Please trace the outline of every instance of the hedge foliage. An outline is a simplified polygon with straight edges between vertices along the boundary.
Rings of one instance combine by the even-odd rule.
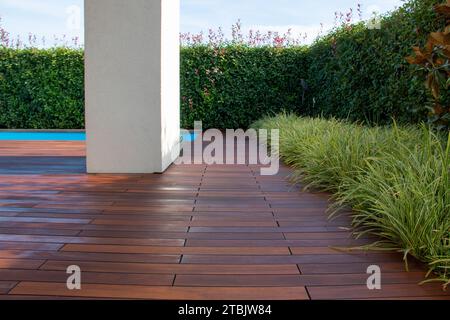
[[[305,98],[299,81],[306,76],[304,61],[304,48],[288,48],[284,49],[266,48],[227,47],[219,51],[204,46],[182,49],[181,81],[182,85],[182,127],[192,127],[195,120],[202,120],[205,127],[217,127],[222,128],[245,127],[262,116],[285,110],[295,111]],[[0,48],[0,128],[53,129],[84,128],[84,80],[83,51],[64,48],[57,48],[48,50]]]
[[[281,111],[294,112],[306,115],[323,115],[375,123],[388,123],[393,116],[400,122],[414,122],[425,120],[430,96],[423,83],[424,79],[405,59],[411,52],[412,46],[423,44],[429,33],[444,27],[444,20],[437,18],[433,8],[441,0],[410,0],[399,9],[383,18],[379,29],[372,29],[361,23],[337,28],[308,47],[275,48],[271,47],[251,47],[239,44],[224,44],[216,46],[198,45],[181,48],[181,97],[182,127],[191,128],[195,120],[202,120],[205,128],[213,127],[224,128],[248,127],[252,122],[266,115],[273,115]],[[0,128],[82,128],[84,124],[83,54],[82,50],[58,48],[48,50],[28,49],[18,49],[0,48]]]
[[[83,128],[84,124],[84,59],[82,50],[63,48],[57,48],[46,50],[0,48],[0,128],[19,129],[66,129]]]
[[[298,111],[306,96],[300,81],[307,78],[306,49],[302,47],[290,48],[276,48],[268,47],[252,48],[244,46],[228,46],[221,48],[213,48],[205,46],[196,46],[187,48],[182,48],[181,57],[182,126],[189,128],[193,126],[194,121],[202,120],[205,128],[236,128],[247,127],[253,122],[265,115],[277,113],[283,110]]]
[[[444,20],[437,17],[433,9],[434,5],[443,2],[438,0],[412,0],[396,11],[381,19],[379,28],[369,28],[361,23],[350,28],[342,27],[324,37],[311,46],[308,55],[308,82],[310,86],[309,101],[304,110],[304,114],[333,116],[377,123],[389,123],[392,117],[404,122],[415,122],[426,119],[426,108],[430,95],[424,85],[425,79],[416,73],[416,68],[410,66],[404,58],[411,54],[413,46],[425,43],[429,33],[445,26]]]

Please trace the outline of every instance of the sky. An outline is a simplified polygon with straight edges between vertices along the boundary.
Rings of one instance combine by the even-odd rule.
[[[291,28],[294,35],[308,33],[308,43],[316,37],[323,23],[325,31],[334,25],[336,11],[347,12],[350,7],[356,11],[357,3],[361,4],[365,19],[369,18],[373,11],[383,13],[393,10],[402,4],[402,0],[259,0],[181,0],[181,32],[198,33],[202,30],[206,32],[211,28],[215,29],[222,27],[226,35],[230,35],[231,25],[240,19],[245,32],[252,29],[277,31],[283,33]],[[46,46],[51,45],[55,37],[62,41],[63,35],[66,35],[66,39],[79,38],[79,43],[83,42],[83,0],[0,0],[0,14],[2,26],[15,37],[19,35],[23,41],[27,42],[30,31],[38,37],[37,45],[44,45],[41,40],[42,36],[46,38]]]

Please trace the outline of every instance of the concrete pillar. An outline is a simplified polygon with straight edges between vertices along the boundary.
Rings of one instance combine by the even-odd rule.
[[[85,0],[85,55],[87,162],[88,173],[148,173],[163,172],[178,156],[180,144],[179,71],[179,17],[180,5],[179,0]]]

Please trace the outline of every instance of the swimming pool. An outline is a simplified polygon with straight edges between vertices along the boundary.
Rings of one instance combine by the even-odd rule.
[[[31,132],[33,131],[27,132],[14,132],[4,131],[0,133],[0,140],[7,141],[12,141],[10,140],[19,141],[53,141],[51,140],[60,141],[86,141],[86,134],[83,132]]]
[[[24,132],[16,131],[0,131],[0,141],[86,141],[86,134],[83,132],[44,132],[22,131]],[[183,141],[192,142],[197,138],[197,135],[193,133],[189,134],[183,134]]]

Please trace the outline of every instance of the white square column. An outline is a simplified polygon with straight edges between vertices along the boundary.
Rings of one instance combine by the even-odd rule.
[[[87,151],[87,168],[89,173],[161,173],[179,156],[180,142],[180,92],[179,69],[180,65],[179,44],[179,25],[180,5],[179,0],[85,0],[85,76]]]

